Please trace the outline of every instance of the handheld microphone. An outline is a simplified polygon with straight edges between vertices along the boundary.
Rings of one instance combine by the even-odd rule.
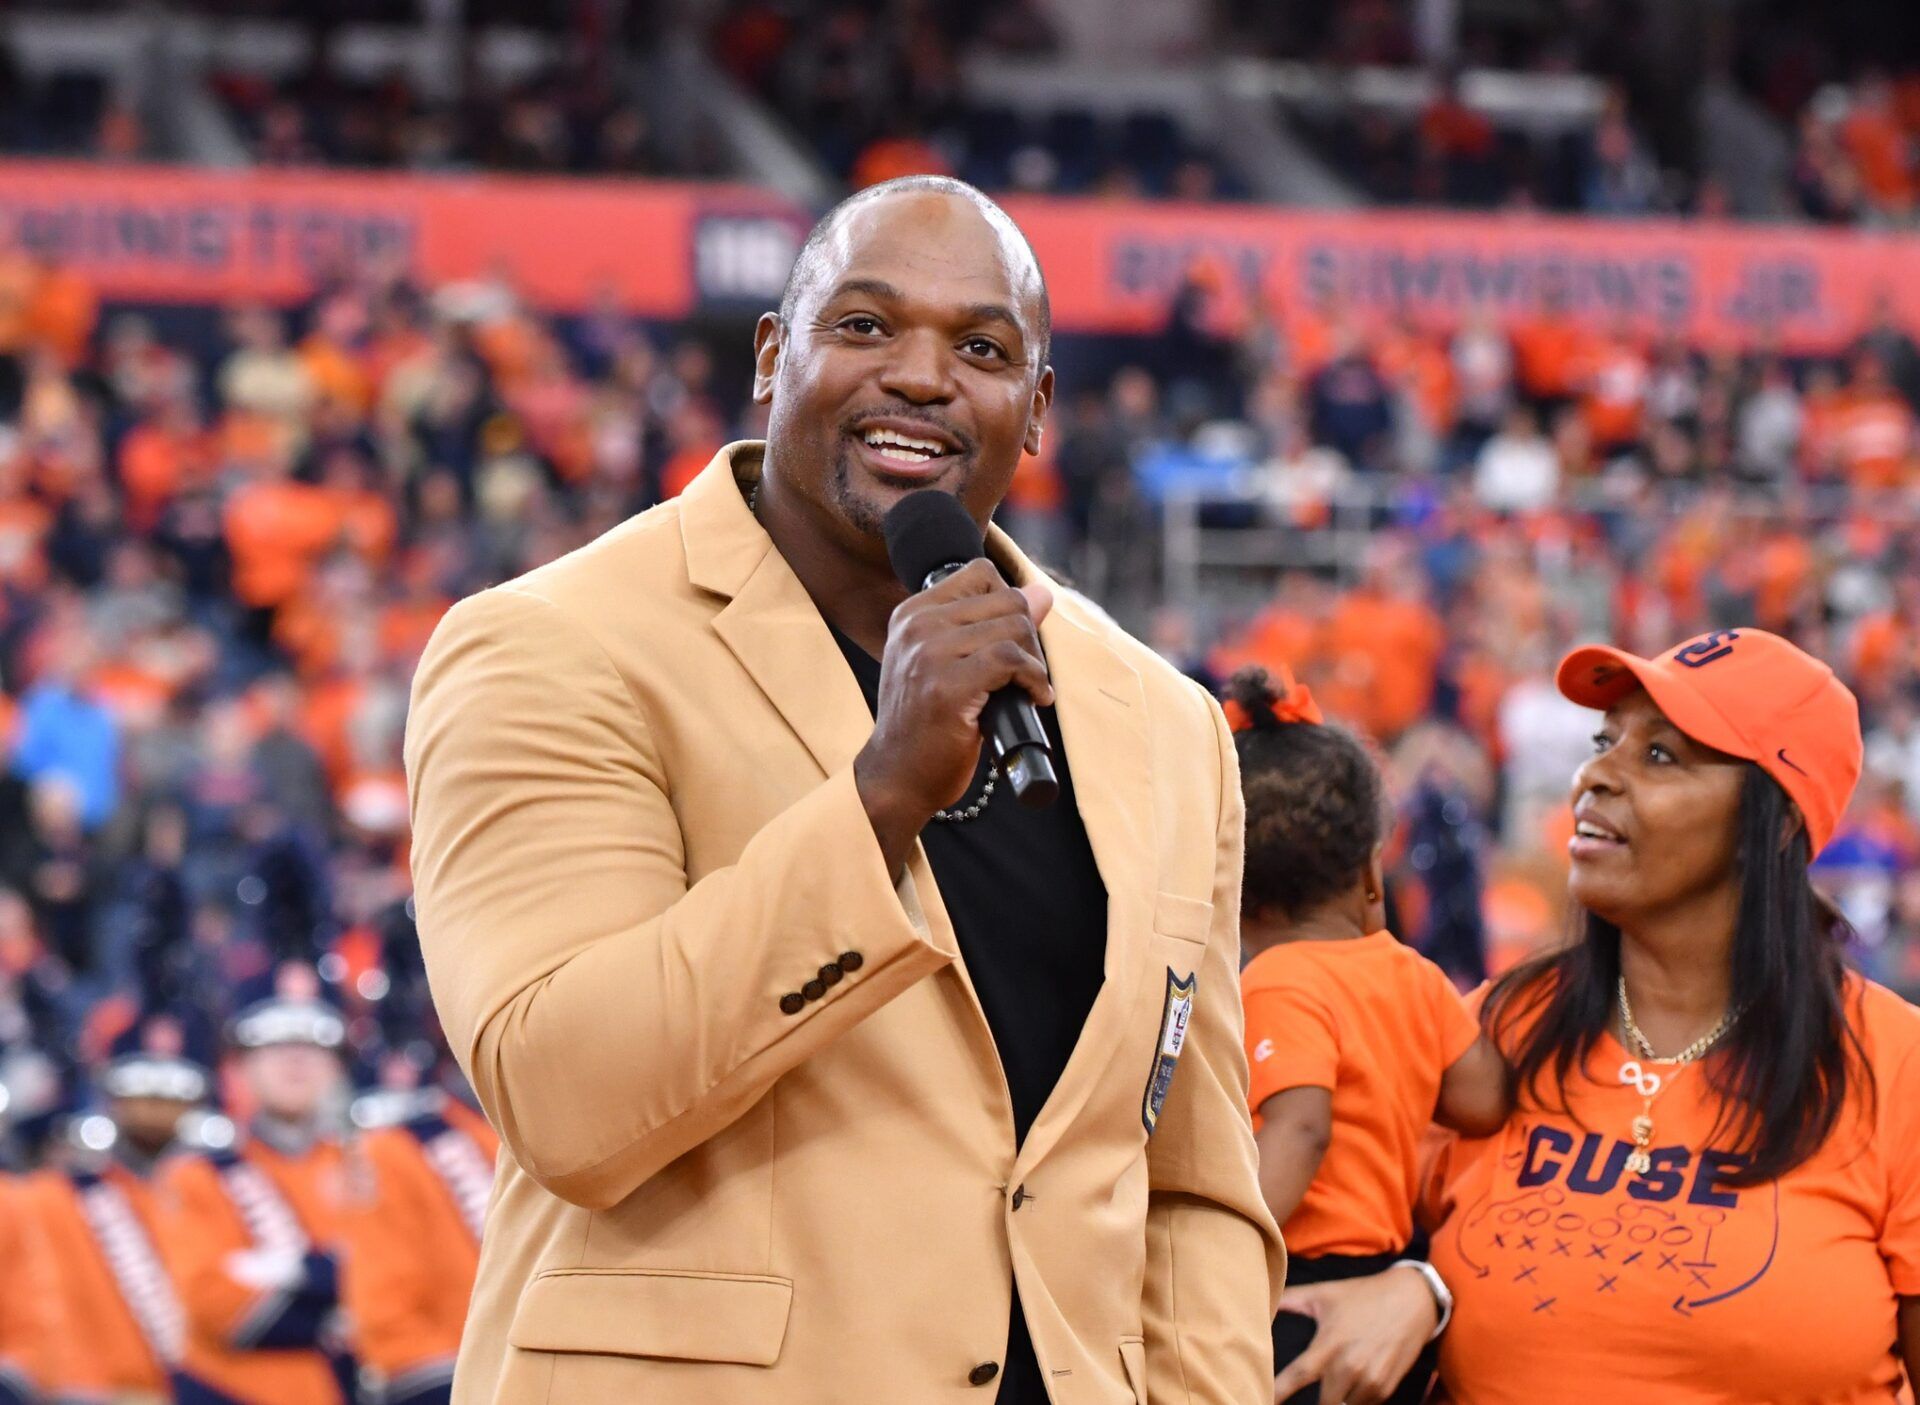
[[[982,533],[956,497],[932,488],[906,494],[886,514],[882,528],[891,564],[901,582],[912,592],[927,589],[984,554]],[[1031,697],[1017,685],[1010,684],[991,693],[981,715],[981,730],[991,749],[994,762],[1022,807],[1037,809],[1051,805],[1059,794],[1059,781],[1052,763],[1049,741]]]

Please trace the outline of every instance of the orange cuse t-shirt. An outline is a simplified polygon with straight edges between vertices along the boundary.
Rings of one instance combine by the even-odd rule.
[[[1241,975],[1250,1081],[1249,1099],[1258,1128],[1260,1106],[1275,1094],[1297,1087],[1325,1087],[1332,1098],[1332,1139],[1306,1195],[1282,1229],[1290,1252],[1298,1256],[1380,1254],[1405,1248],[1411,1237],[1421,1138],[1432,1120],[1443,1072],[1474,1044],[1478,1026],[1443,971],[1383,930],[1356,940],[1291,942],[1270,948],[1252,959]]]
[[[1540,1110],[1527,1095],[1502,1133],[1484,1141],[1453,1141],[1437,1168],[1443,1215],[1431,1259],[1455,1294],[1456,1311],[1441,1350],[1442,1399],[1458,1405],[1614,1405],[1633,1400],[1679,1405],[1791,1402],[1802,1405],[1893,1405],[1902,1371],[1895,1354],[1897,1298],[1920,1295],[1920,1012],[1883,988],[1852,977],[1846,1003],[1878,1085],[1871,1124],[1856,1082],[1837,1132],[1816,1156],[1775,1183],[1737,1190],[1721,1183],[1738,1158],[1709,1142],[1717,1107],[1699,1065],[1682,1071],[1654,1102],[1653,1170],[1637,1177],[1624,1173],[1641,1096],[1618,1080],[1627,1053],[1612,1037],[1603,1038],[1564,1091],[1571,1114]]]

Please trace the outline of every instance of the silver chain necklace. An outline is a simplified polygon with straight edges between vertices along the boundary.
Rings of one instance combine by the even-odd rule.
[[[934,821],[951,824],[963,823],[978,819],[986,809],[997,789],[997,768],[989,765],[985,783],[978,798],[970,804],[953,808],[936,810],[931,817]],[[746,501],[750,513],[757,516],[757,504],[760,488],[759,482],[755,481],[747,490]]]

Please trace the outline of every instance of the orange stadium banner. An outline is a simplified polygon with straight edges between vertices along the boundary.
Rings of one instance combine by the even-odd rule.
[[[1450,327],[1478,302],[1507,319],[1527,316],[1562,295],[1580,319],[1599,326],[1627,322],[1645,334],[1671,330],[1706,344],[1773,342],[1788,351],[1827,351],[1858,332],[1878,297],[1891,295],[1909,325],[1920,324],[1920,238],[1800,227],[1397,212],[1331,212],[1030,197],[1008,200],[1048,271],[1058,329],[1078,333],[1152,332],[1164,324],[1171,294],[1200,270],[1238,304],[1254,291],[1284,311],[1336,297],[1362,316],[1405,316],[1427,327]],[[77,265],[113,300],[171,302],[296,298],[343,261],[395,258],[432,283],[506,271],[531,301],[559,311],[581,309],[607,290],[640,316],[677,319],[703,307],[763,307],[775,296],[810,216],[774,194],[746,187],[621,181],[0,162],[0,238]]]
[[[1673,331],[1705,345],[1768,342],[1795,353],[1828,350],[1858,333],[1881,295],[1891,296],[1909,326],[1920,325],[1920,238],[1799,227],[1429,213],[1284,211],[1243,206],[1182,207],[1048,199],[1009,200],[1009,210],[1028,233],[1047,271],[1057,325],[1067,330],[1145,331],[1163,324],[1170,295],[1198,268],[1226,289],[1257,289],[1282,312],[1335,298],[1361,317],[1402,316],[1427,327],[1450,328],[1479,302],[1507,321],[1531,315],[1561,296],[1581,321],[1603,327],[1627,322],[1644,335]]]
[[[396,260],[433,283],[505,272],[532,303],[559,310],[579,309],[610,289],[630,312],[673,319],[691,312],[697,301],[761,296],[770,282],[776,291],[805,227],[804,216],[777,198],[751,188],[624,181],[179,168],[0,161],[0,244],[10,242],[82,269],[108,299],[166,303],[297,299],[330,272],[370,260]]]

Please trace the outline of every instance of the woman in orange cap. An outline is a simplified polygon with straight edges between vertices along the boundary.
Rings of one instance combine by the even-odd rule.
[[[1327,1401],[1373,1405],[1442,1326],[1439,1399],[1462,1405],[1785,1402],[1807,1405],[1891,1405],[1920,1373],[1920,1012],[1842,965],[1843,924],[1811,887],[1807,866],[1831,836],[1861,771],[1862,743],[1855,699],[1825,665],[1763,630],[1713,631],[1652,660],[1597,646],[1570,654],[1557,676],[1567,697],[1605,712],[1592,755],[1575,777],[1570,891],[1584,917],[1581,941],[1511,972],[1486,995],[1481,1021],[1516,1070],[1518,1106],[1495,1137],[1448,1144],[1429,1176],[1435,1282],[1402,1270],[1291,1291],[1282,1304],[1319,1319],[1313,1347],[1277,1379],[1277,1397],[1317,1379]]]

